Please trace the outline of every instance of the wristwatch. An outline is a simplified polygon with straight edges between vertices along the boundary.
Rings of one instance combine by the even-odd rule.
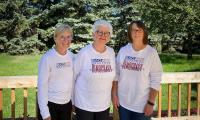
[[[154,106],[154,103],[148,100],[147,102],[149,105]]]

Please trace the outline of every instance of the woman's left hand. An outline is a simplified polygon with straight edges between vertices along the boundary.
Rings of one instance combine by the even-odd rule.
[[[145,106],[144,111],[145,116],[151,116],[153,112],[153,106],[148,104],[148,102]]]

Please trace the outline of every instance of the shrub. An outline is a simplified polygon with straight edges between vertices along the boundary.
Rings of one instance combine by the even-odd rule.
[[[37,53],[38,52],[41,50],[45,50],[46,48],[44,44],[38,40],[38,36],[36,35],[26,38],[22,38],[20,37],[18,38],[14,38],[10,40],[7,44],[8,48],[7,52],[12,55],[23,54]]]

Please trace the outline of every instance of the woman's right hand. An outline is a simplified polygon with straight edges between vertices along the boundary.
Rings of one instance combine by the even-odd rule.
[[[44,119],[45,120],[51,120],[51,119],[50,115],[49,117]]]
[[[117,81],[113,81],[112,88],[112,93],[111,91],[112,95],[112,102],[115,109],[118,110],[119,105],[119,101],[117,92],[118,86],[118,82]]]
[[[112,102],[115,109],[118,110],[119,104],[119,100],[117,95],[115,94],[113,94],[112,97]]]

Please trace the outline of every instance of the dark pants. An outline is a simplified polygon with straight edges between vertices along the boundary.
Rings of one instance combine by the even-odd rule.
[[[120,120],[151,120],[151,118],[144,115],[144,113],[139,113],[131,111],[121,106],[119,108],[119,114]]]
[[[71,120],[71,117],[72,105],[71,101],[65,104],[58,104],[50,102],[48,102],[49,112],[50,112],[51,120]],[[38,108],[38,120],[43,120],[39,110]]]
[[[75,109],[76,113],[76,119],[79,120],[109,120],[109,108],[104,111],[96,112],[92,112],[83,110],[76,107]]]

